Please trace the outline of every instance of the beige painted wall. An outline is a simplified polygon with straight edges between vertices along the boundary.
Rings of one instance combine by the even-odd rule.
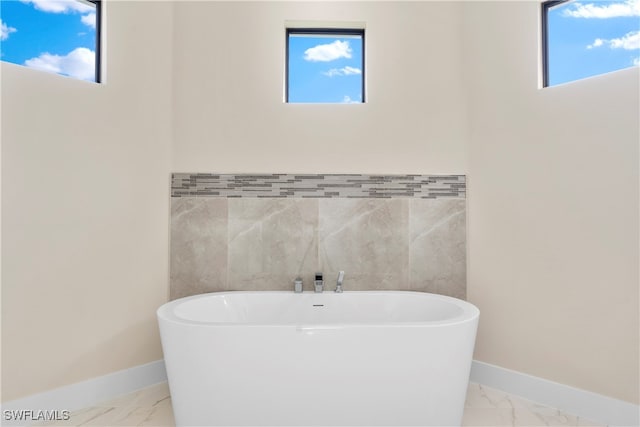
[[[175,7],[174,116],[173,170],[177,172],[204,172],[411,173],[466,173],[466,115],[465,90],[461,83],[462,67],[460,17],[461,4],[456,2],[182,2]],[[351,21],[366,22],[367,103],[354,105],[314,105],[284,104],[283,99],[285,24],[287,20]]]
[[[555,87],[538,90],[538,2],[473,2],[464,6],[464,47],[470,102],[468,241],[468,296],[482,311],[475,357],[479,360],[638,404],[639,400],[638,217],[639,173],[639,78],[638,67]]]
[[[172,23],[172,5],[164,2],[107,2],[106,84],[95,85],[2,62],[2,69],[2,398],[4,402],[162,358],[154,310],[168,298],[168,219]]]

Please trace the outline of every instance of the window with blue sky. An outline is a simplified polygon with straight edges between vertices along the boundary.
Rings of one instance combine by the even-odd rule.
[[[89,81],[99,81],[99,74],[97,56],[99,17],[99,2],[80,0],[0,0],[1,60],[19,65]]]
[[[287,34],[287,78],[286,101],[290,103],[364,103],[364,30],[308,30],[288,29]]]
[[[544,85],[551,86],[626,68],[640,65],[640,0],[600,0],[598,1],[551,1],[545,3],[547,48],[546,67],[547,78]]]

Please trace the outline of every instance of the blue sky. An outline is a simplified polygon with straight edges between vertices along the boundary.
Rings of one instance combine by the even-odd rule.
[[[549,84],[554,85],[634,66],[640,65],[640,0],[601,0],[599,1],[573,1],[554,8],[549,11]]]
[[[363,99],[362,87],[363,71],[362,54],[363,44],[362,37],[333,35],[329,36],[307,35],[299,35],[291,34],[289,38],[289,103],[361,103]]]
[[[95,41],[96,37],[95,22],[95,6],[89,3],[76,0],[0,0],[1,60],[90,81],[95,81]]]

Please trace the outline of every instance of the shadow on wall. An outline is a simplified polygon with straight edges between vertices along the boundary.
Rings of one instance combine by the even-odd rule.
[[[293,290],[293,279],[300,275],[304,280],[304,291],[311,291],[314,272],[324,272],[327,289],[332,289],[339,270],[346,271],[344,290],[411,290],[437,293],[465,299],[466,295],[466,202],[463,198],[256,198],[196,197],[173,197],[171,203],[171,226],[170,299],[208,292],[234,290]]]

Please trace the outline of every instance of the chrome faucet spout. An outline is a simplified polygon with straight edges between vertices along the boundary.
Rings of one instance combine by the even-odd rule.
[[[338,275],[338,277],[335,292],[338,293],[342,293],[343,291],[342,286],[344,278],[344,271],[340,271]]]

